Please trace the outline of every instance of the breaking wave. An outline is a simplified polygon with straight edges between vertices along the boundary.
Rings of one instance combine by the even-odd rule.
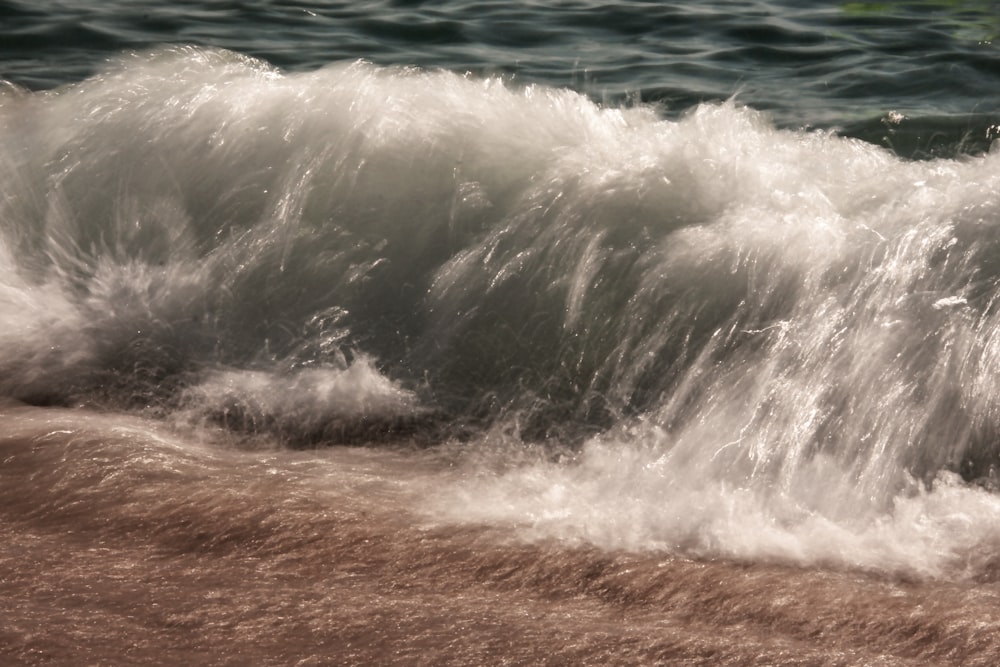
[[[45,93],[0,90],[0,393],[23,402],[136,410],[185,424],[214,425],[302,444],[412,440],[450,452],[460,472],[427,501],[431,512],[461,520],[512,521],[533,536],[557,535],[607,545],[908,570],[932,575],[977,572],[976,547],[1000,540],[996,487],[1000,343],[996,285],[1000,274],[1000,161],[996,153],[911,161],[873,144],[828,133],[777,129],[766,115],[733,103],[700,105],[674,120],[650,106],[604,107],[575,92],[440,72],[349,63],[292,75],[226,51],[177,48],[121,57],[92,79]]]

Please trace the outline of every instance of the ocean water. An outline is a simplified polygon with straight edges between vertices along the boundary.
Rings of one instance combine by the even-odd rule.
[[[1000,659],[1000,208],[1000,5],[994,2],[326,2],[0,2],[0,653],[14,664],[881,664],[996,664]]]

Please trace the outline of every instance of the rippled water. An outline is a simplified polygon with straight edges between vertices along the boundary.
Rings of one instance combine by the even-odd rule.
[[[34,88],[46,88],[78,80],[99,70],[105,59],[126,50],[175,43],[216,46],[260,57],[278,67],[307,71],[338,60],[368,59],[375,63],[440,68],[479,75],[503,73],[525,83],[534,82],[580,90],[601,101],[654,100],[675,113],[697,103],[737,97],[742,102],[773,113],[781,125],[848,126],[882,117],[890,111],[918,117],[956,117],[954,123],[978,132],[987,120],[997,121],[999,71],[995,43],[1000,33],[995,2],[803,3],[799,2],[709,3],[609,2],[426,2],[394,1],[351,3],[329,2],[50,2],[43,4],[5,0],[0,7],[6,35],[0,50],[4,78]],[[971,137],[981,147],[982,137]]]

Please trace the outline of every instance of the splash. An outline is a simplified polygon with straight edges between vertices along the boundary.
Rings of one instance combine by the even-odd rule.
[[[996,539],[997,307],[1000,163],[996,154],[913,162],[870,144],[829,133],[779,130],[762,114],[730,103],[703,105],[672,121],[650,107],[605,108],[574,92],[428,71],[340,63],[306,74],[287,74],[233,53],[181,48],[123,57],[93,79],[49,93],[0,92],[0,319],[0,391],[36,403],[87,403],[146,411],[280,438],[292,444],[373,440],[425,430],[458,446],[476,491],[459,479],[440,503],[453,518],[516,522],[534,535],[560,535],[620,547],[910,568],[926,574],[966,568],[976,545]]]

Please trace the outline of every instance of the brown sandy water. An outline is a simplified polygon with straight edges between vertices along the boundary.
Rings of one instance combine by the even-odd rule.
[[[928,581],[833,569],[688,559],[664,553],[624,553],[550,542],[520,543],[508,527],[437,524],[413,509],[418,496],[440,477],[439,463],[419,452],[337,448],[304,452],[245,450],[176,438],[133,418],[10,406],[2,412],[5,432],[0,442],[0,663],[47,665],[196,664],[216,665],[435,664],[992,665],[1000,663],[1000,586],[990,581]]]

